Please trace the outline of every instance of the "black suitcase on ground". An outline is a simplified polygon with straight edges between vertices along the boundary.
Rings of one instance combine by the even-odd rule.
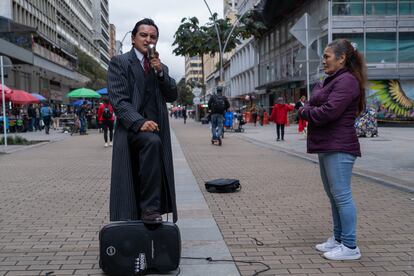
[[[238,191],[241,187],[240,183],[238,179],[226,179],[220,178],[222,179],[217,179],[205,182],[205,187],[208,192],[225,193]]]
[[[150,273],[164,273],[175,270],[179,267],[181,252],[181,242],[180,233],[177,225],[171,222],[164,222],[159,225],[146,225],[141,221],[125,221],[123,222],[114,222],[107,225],[102,228],[99,234],[100,248],[100,259],[99,264],[101,268],[106,274],[119,276],[140,275]]]

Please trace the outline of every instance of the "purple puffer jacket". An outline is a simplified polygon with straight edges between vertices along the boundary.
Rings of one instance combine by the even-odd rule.
[[[357,156],[361,156],[360,146],[354,125],[357,114],[359,100],[360,96],[358,80],[346,69],[340,69],[335,73],[327,77],[323,82],[316,85],[312,92],[312,95],[307,105],[299,110],[299,116],[309,122],[308,128],[307,147],[308,153],[344,152]]]

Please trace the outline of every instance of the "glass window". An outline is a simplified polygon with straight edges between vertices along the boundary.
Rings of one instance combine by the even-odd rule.
[[[367,16],[368,15],[396,15],[397,9],[397,7],[396,0],[382,0],[380,1],[376,0],[367,0],[366,7]]]
[[[344,16],[358,16],[363,15],[363,0],[337,0],[332,2],[332,13],[333,15]]]
[[[414,62],[414,34],[413,32],[409,33],[410,32],[401,32],[403,33],[399,33],[399,62],[403,63],[408,62]]]
[[[270,35],[270,50],[273,51],[275,47],[274,38],[274,33],[273,31]]]
[[[286,41],[285,31],[285,27],[286,26],[282,25],[280,31],[280,44],[283,45]]]
[[[326,35],[320,38],[320,47],[318,55],[321,57],[323,56],[323,52],[326,47],[328,44],[328,36]]]
[[[364,52],[364,43],[363,34],[352,34],[347,33],[343,34],[333,34],[333,39],[346,39],[352,43],[354,44],[359,52],[362,53]],[[326,47],[327,46],[321,45],[322,47]],[[325,45],[327,45],[327,40],[326,43]]]
[[[280,38],[279,34],[279,30],[275,30],[275,49],[277,50],[279,47]]]
[[[414,0],[400,0],[400,5],[399,7],[400,11],[400,15],[414,15]]]
[[[396,33],[366,33],[366,58],[367,62],[380,63],[391,63],[396,62]]]

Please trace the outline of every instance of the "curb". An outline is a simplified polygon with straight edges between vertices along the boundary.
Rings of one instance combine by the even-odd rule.
[[[320,164],[316,158],[311,158],[300,153],[295,152],[295,151],[284,148],[265,142],[252,138],[244,136],[238,136],[237,138],[253,144],[257,146],[270,149],[275,151],[282,152],[295,157],[310,161],[316,164]],[[385,180],[370,174],[366,171],[363,172],[359,169],[354,167],[353,174],[373,181],[386,187],[396,189],[401,191],[410,193],[414,193],[414,188],[405,185],[405,184],[387,180]]]

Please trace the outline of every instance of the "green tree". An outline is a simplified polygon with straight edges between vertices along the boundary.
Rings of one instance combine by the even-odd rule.
[[[200,56],[202,60],[202,65],[204,64],[203,57],[204,54],[214,55],[220,51],[215,24],[216,21],[222,48],[228,41],[224,52],[229,52],[234,49],[237,45],[241,43],[241,39],[245,39],[252,36],[259,38],[267,29],[263,22],[259,18],[254,11],[249,11],[240,18],[239,17],[240,22],[232,32],[233,26],[228,19],[218,19],[217,13],[214,13],[209,22],[204,26],[199,26],[199,20],[195,17],[187,18],[183,18],[174,36],[175,39],[172,45],[177,47],[173,51],[174,54],[184,56]]]
[[[252,36],[256,39],[260,39],[263,35],[268,29],[264,23],[262,19],[257,13],[255,10],[251,10],[242,16],[238,16],[239,21],[240,19],[240,24],[238,28],[238,34],[244,39],[246,39]]]
[[[209,52],[206,46],[205,42],[207,39],[207,33],[206,31],[207,27],[203,26],[199,27],[199,21],[196,17],[189,18],[182,18],[181,23],[174,36],[175,39],[172,45],[177,47],[172,51],[175,55],[192,57],[199,56],[201,60],[202,74],[204,77],[204,62],[203,55]],[[201,87],[205,90],[204,80],[202,79],[201,83],[197,84],[191,83],[192,87],[197,86]]]
[[[185,78],[183,78],[178,82],[177,86],[178,96],[176,102],[181,105],[192,105],[193,103],[193,95],[191,89],[187,84],[185,81]]]
[[[107,71],[101,67],[99,63],[87,54],[76,47],[76,51],[78,58],[78,69],[79,73],[83,74],[91,79],[86,85],[86,87],[96,90],[107,86]]]

